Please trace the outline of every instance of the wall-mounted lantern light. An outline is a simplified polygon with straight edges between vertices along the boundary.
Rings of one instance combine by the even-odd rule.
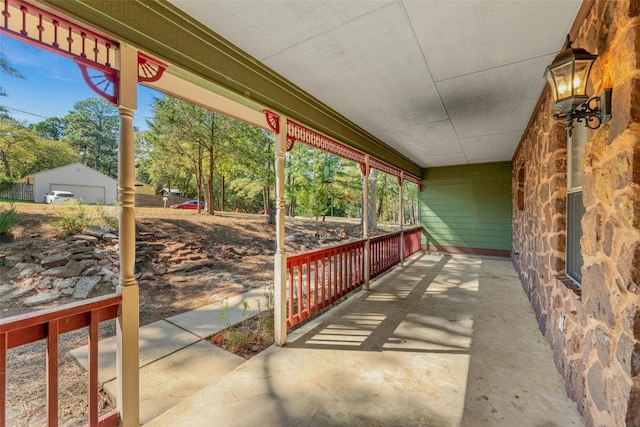
[[[567,132],[570,138],[573,125],[573,120],[584,121],[585,125],[594,130],[611,119],[611,89],[604,89],[600,96],[589,98],[586,91],[590,69],[597,56],[590,53],[583,49],[571,47],[572,43],[568,34],[567,39],[567,46],[546,69],[545,76],[551,88],[554,99],[554,108],[562,111],[554,115],[554,120],[565,120],[567,124]]]

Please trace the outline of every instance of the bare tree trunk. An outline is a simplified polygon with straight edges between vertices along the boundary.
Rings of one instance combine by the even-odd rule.
[[[297,206],[296,199],[294,198],[292,198],[291,202],[288,206],[288,210],[287,214],[288,216],[295,217],[295,214]]]
[[[197,199],[198,203],[197,208],[197,213],[201,213],[200,202],[202,198],[202,194],[203,174],[203,157],[202,146],[198,144],[198,161],[196,173],[197,195]]]
[[[209,172],[208,170],[209,179],[207,185],[206,191],[209,196],[210,202],[207,206],[207,212],[212,215],[215,215],[214,208],[214,187],[213,183],[214,167],[213,151],[213,147],[209,147],[209,155],[210,159],[209,164]]]
[[[377,229],[377,217],[376,204],[377,196],[376,198],[377,190],[377,180],[378,170],[374,169],[371,169],[369,175],[369,230],[373,231]]]
[[[291,195],[289,188],[291,188],[293,183],[293,177],[290,173],[285,176],[285,185],[288,187],[287,192],[289,193],[289,197],[290,203],[285,205],[285,215],[289,216],[293,216],[294,207],[293,206],[295,202],[295,198]]]
[[[5,170],[5,174],[7,177],[11,177],[11,168],[10,163],[8,159],[7,153],[3,150],[4,151],[0,151],[0,160],[1,160]]]
[[[269,186],[264,184],[263,189],[263,206],[265,214],[268,214],[270,211],[270,193]]]
[[[364,179],[362,179],[361,182],[361,201],[360,220],[360,225],[363,226],[364,222],[364,196],[365,186]]]
[[[215,166],[214,161],[215,161],[214,156],[215,130],[215,119],[216,115],[213,113],[210,129],[210,144],[208,144],[207,148],[209,160],[208,177],[207,187],[206,189],[207,197],[209,201],[206,207],[208,213],[214,216],[214,187],[213,189],[214,170]]]
[[[220,202],[221,207],[220,209],[222,213],[225,209],[225,179],[224,174],[221,174],[221,204]]]
[[[414,200],[411,201],[410,212],[409,211],[410,215],[411,224],[413,225],[417,224],[416,217],[416,204]]]

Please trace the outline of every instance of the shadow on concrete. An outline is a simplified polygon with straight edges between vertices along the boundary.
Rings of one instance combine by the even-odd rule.
[[[471,331],[467,327],[460,328],[457,323],[459,319],[470,318],[469,307],[442,313],[429,307],[434,302],[426,300],[435,297],[440,305],[449,298],[458,299],[459,295],[446,295],[450,293],[456,294],[461,291],[452,288],[435,290],[432,294],[429,290],[434,281],[450,261],[451,256],[445,255],[435,263],[431,262],[428,268],[422,269],[419,276],[403,274],[404,270],[396,270],[381,283],[371,289],[347,307],[339,307],[340,312],[333,313],[331,317],[321,321],[311,329],[287,343],[286,348],[367,351],[391,351],[427,353],[447,353],[468,354],[468,343],[458,343],[450,339],[450,335],[468,338]],[[407,267],[421,261],[422,257],[416,257],[407,263]],[[419,333],[418,329],[425,328],[435,333],[426,335]]]
[[[543,340],[537,333],[537,325],[519,285],[511,283],[515,273],[508,260],[490,260],[467,256],[419,255],[407,267],[395,270],[376,283],[372,290],[362,292],[292,334],[286,347],[271,347],[223,377],[217,385],[205,389],[153,420],[149,426],[176,426],[207,425],[215,420],[216,425],[243,426],[494,426],[570,426],[579,421],[560,385],[536,388],[536,383],[558,378]],[[534,364],[531,359],[544,359],[549,367]],[[537,345],[542,345],[542,353],[538,353]]]

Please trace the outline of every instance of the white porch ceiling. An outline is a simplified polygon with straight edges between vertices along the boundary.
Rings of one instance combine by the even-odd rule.
[[[175,5],[263,63],[423,167],[511,160],[545,82],[542,76],[545,68],[559,51],[581,4],[580,0],[516,0],[436,1],[432,0],[370,1],[341,0],[335,1],[252,1],[170,0]]]

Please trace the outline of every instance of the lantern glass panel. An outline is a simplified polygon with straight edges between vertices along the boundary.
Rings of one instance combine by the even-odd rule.
[[[572,82],[573,78],[573,62],[568,62],[555,67],[552,71],[554,75],[555,81],[556,86],[557,96],[556,100],[561,100],[573,96],[573,86]]]
[[[584,96],[586,95],[586,85],[589,71],[593,62],[592,60],[575,60],[575,69],[573,79],[573,89],[575,95]]]
[[[558,100],[556,85],[554,78],[554,74],[550,68],[548,66],[545,76],[549,85],[551,89],[554,101],[554,102]]]

